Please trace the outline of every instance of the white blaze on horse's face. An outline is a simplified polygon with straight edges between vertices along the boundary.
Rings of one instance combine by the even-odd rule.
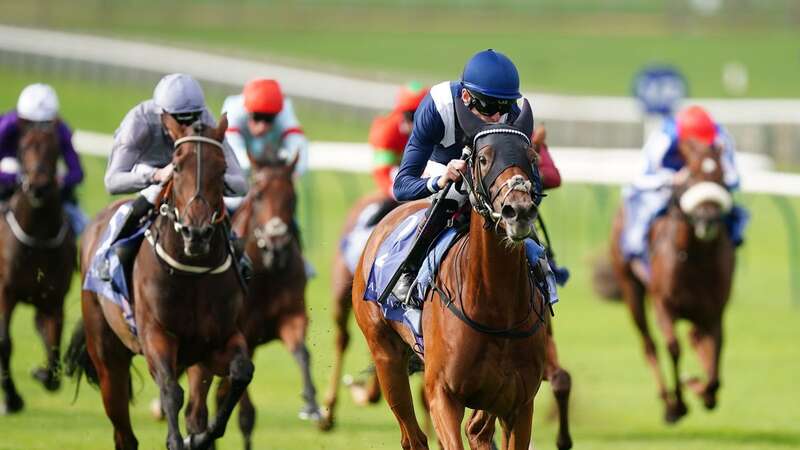
[[[254,229],[253,233],[256,238],[256,242],[257,246],[261,252],[262,259],[262,263],[265,268],[270,269],[276,264],[280,252],[288,245],[291,240],[289,231],[289,227],[283,220],[278,217],[272,217],[263,225]]]
[[[536,216],[536,209],[530,196],[532,189],[532,182],[521,175],[517,174],[507,179],[500,189],[501,217],[505,227],[507,237],[516,242],[521,241],[531,236],[533,232],[533,221]]]

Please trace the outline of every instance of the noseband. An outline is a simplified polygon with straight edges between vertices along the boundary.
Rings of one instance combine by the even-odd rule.
[[[206,206],[210,208],[210,204],[202,195],[202,143],[209,144],[224,150],[222,143],[213,139],[202,136],[186,136],[175,141],[174,145],[174,149],[187,142],[193,142],[196,144],[194,148],[196,155],[197,162],[196,167],[196,185],[195,192],[185,206],[185,211],[195,201],[203,202]],[[166,200],[159,208],[159,213],[163,216],[167,216],[173,221],[173,225],[176,232],[180,232],[187,225],[183,224],[180,212],[177,207],[168,203],[169,194],[163,196]],[[210,220],[211,225],[217,225],[223,222],[226,216],[226,211],[223,207],[222,211],[214,211]],[[172,182],[167,186],[171,188]]]
[[[492,164],[487,174],[483,174],[480,169],[480,165],[475,163],[479,139],[489,136],[501,135],[521,138],[525,144],[526,150],[531,144],[530,138],[524,133],[514,128],[491,128],[477,133],[473,139],[472,147],[465,146],[463,152],[469,169],[467,174],[461,173],[472,205],[476,212],[485,219],[484,228],[497,227],[503,216],[494,210],[494,202],[502,193],[503,197],[501,203],[504,203],[508,196],[514,191],[527,192],[533,200],[537,195],[532,186],[533,172],[526,155],[521,158],[518,152],[501,152],[496,149]],[[529,176],[528,181],[521,175],[514,175],[501,185],[494,196],[490,196],[489,191],[499,175],[510,167],[519,167]],[[473,183],[471,176],[475,173],[475,183]]]

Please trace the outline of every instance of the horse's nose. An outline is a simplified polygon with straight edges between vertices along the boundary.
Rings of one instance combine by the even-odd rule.
[[[527,222],[533,220],[536,214],[536,208],[532,201],[525,201],[523,202],[516,202],[512,204],[505,204],[501,210],[502,217],[507,221],[514,221]]]
[[[183,226],[181,229],[181,233],[184,239],[191,241],[197,241],[206,240],[210,238],[213,231],[213,226],[209,225],[205,225],[200,227],[192,226]]]

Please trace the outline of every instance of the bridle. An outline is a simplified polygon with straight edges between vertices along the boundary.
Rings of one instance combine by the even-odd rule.
[[[529,147],[531,143],[530,138],[524,133],[514,128],[504,127],[484,130],[476,134],[472,142],[472,146],[465,146],[461,157],[467,161],[468,169],[467,173],[461,173],[473,209],[485,219],[484,227],[498,229],[502,215],[494,210],[494,202],[499,196],[503,195],[501,203],[504,203],[510,194],[515,191],[528,193],[532,199],[544,196],[535,192],[532,181],[520,175],[513,176],[500,186],[495,195],[491,196],[489,192],[491,187],[498,176],[508,167],[517,166],[517,161],[512,161],[500,169],[493,167],[499,163],[502,164],[500,153],[496,152],[492,165],[487,174],[482,173],[480,166],[475,160],[477,156],[478,141],[486,136],[501,135],[513,136],[521,138],[525,144],[525,148]],[[472,176],[473,172],[476,176],[473,184]],[[530,167],[530,163],[526,159],[525,163]],[[490,179],[487,186],[487,175]]]
[[[189,142],[195,142],[194,150],[197,162],[196,167],[196,175],[195,192],[184,207],[184,210],[188,209],[191,204],[196,201],[200,201],[210,208],[210,204],[202,195],[202,155],[203,143],[215,146],[221,150],[224,150],[222,143],[216,140],[202,136],[186,136],[175,141],[174,145],[174,149],[178,149],[180,145]],[[168,217],[173,222],[173,226],[176,232],[180,233],[187,225],[183,223],[180,211],[174,204],[170,204],[172,180],[164,191],[168,191],[162,197],[163,201],[159,208],[160,215]],[[223,207],[222,209],[213,212],[210,221],[210,225],[215,226],[221,224],[225,219],[227,215],[227,210]]]

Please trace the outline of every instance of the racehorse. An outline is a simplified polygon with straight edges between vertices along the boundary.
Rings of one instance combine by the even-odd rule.
[[[228,123],[224,115],[216,130],[199,123],[187,127],[181,126],[170,115],[164,115],[166,128],[176,142],[172,163],[175,171],[156,202],[158,214],[145,233],[146,239],[139,248],[130,276],[131,295],[138,334],[133,334],[117,306],[109,300],[85,288],[82,292],[83,322],[78,324],[67,352],[68,372],[86,373],[90,381],[99,382],[106,412],[114,427],[115,446],[119,449],[136,449],[138,444],[131,427],[128,406],[131,394],[129,369],[133,356],[140,352],[146,359],[150,373],[159,387],[161,404],[168,423],[167,447],[171,450],[189,448],[207,448],[224,433],[230,414],[252,377],[253,369],[245,339],[236,324],[242,301],[242,291],[223,222],[226,216],[223,201],[224,174],[226,166],[221,143]],[[184,394],[177,377],[186,367],[191,385],[198,386],[197,377],[230,376],[231,387],[214,420],[207,427],[207,417],[196,412],[203,408],[196,400],[206,396],[193,391],[186,411],[188,436],[185,442],[181,437],[177,415],[183,403]],[[88,229],[82,248],[82,271],[85,276],[107,223],[122,202],[116,202],[101,212]],[[207,392],[210,383],[203,385]]]
[[[23,132],[17,156],[21,166],[21,183],[9,200],[2,208],[0,220],[0,246],[3,250],[0,256],[0,373],[5,400],[5,413],[20,412],[24,404],[11,378],[10,361],[12,346],[10,332],[10,324],[13,311],[19,302],[31,304],[36,309],[35,320],[36,327],[43,340],[47,357],[47,366],[35,369],[32,374],[49,392],[60,388],[60,345],[63,323],[63,305],[75,268],[77,250],[73,233],[62,208],[56,172],[60,153],[58,139],[52,126],[32,125]]]
[[[348,325],[352,307],[352,298],[353,275],[345,261],[343,250],[339,247],[334,258],[332,273],[333,314],[336,333],[334,361],[325,400],[325,413],[319,427],[325,430],[331,429],[335,423],[335,410],[338,400],[338,393],[342,376],[343,358],[350,341]],[[568,421],[568,403],[571,387],[571,376],[559,363],[551,325],[548,329],[549,336],[545,377],[551,384],[558,408],[559,424],[557,448],[568,449],[572,447]],[[342,239],[351,233],[365,210],[384,204],[387,200],[381,192],[374,192],[361,197],[350,210],[346,218],[342,234]],[[380,399],[380,386],[376,375],[373,371],[363,383],[352,383],[349,387],[354,400],[359,405],[376,404]],[[540,127],[533,137],[534,145],[541,145],[545,137],[544,128]],[[371,217],[370,222],[378,221]],[[386,207],[379,210],[385,211]]]
[[[732,197],[724,185],[720,152],[715,146],[706,146],[693,139],[680,144],[679,151],[685,162],[686,179],[675,186],[667,212],[653,222],[648,236],[650,272],[649,282],[638,278],[624,259],[620,249],[621,232],[625,213],[622,208],[618,211],[613,228],[611,253],[614,275],[643,340],[645,356],[655,376],[661,397],[665,403],[665,421],[674,423],[687,413],[679,372],[680,347],[675,334],[674,324],[679,319],[689,320],[693,325],[690,335],[691,342],[698,354],[707,376],[705,384],[694,378],[688,384],[702,399],[707,410],[716,407],[716,394],[719,387],[719,365],[722,342],[722,316],[730,294],[735,260],[734,245],[723,222],[724,217],[732,205]],[[651,297],[658,325],[665,337],[673,368],[674,391],[668,391],[657,360],[655,343],[651,337],[645,313],[645,292]]]
[[[526,102],[520,115],[513,125],[485,124],[457,101],[454,108],[472,150],[468,152],[469,172],[464,179],[470,193],[469,230],[444,257],[422,313],[422,327],[425,338],[425,391],[439,441],[444,449],[463,449],[460,432],[465,406],[476,410],[466,429],[473,448],[492,448],[491,434],[482,431],[492,428],[496,417],[502,421],[504,448],[527,449],[531,438],[534,399],[543,378],[546,360],[548,315],[546,301],[531,274],[522,241],[532,233],[536,212],[530,165],[536,156],[529,139],[533,125],[530,105]],[[396,209],[380,222],[371,236],[355,272],[352,300],[355,317],[368,343],[382,391],[400,426],[402,448],[427,449],[427,440],[416,419],[406,370],[410,351],[416,340],[404,325],[385,319],[378,305],[364,300],[367,279],[381,243],[402,219],[430,204],[424,200],[406,204]],[[471,426],[477,421],[481,427]]]
[[[303,419],[315,419],[319,417],[319,408],[316,402],[316,391],[310,372],[310,355],[305,343],[308,320],[305,304],[305,290],[307,281],[299,234],[295,224],[296,195],[293,178],[297,158],[289,163],[268,152],[263,159],[251,159],[251,165],[254,169],[254,180],[249,194],[233,218],[233,228],[239,236],[246,237],[245,250],[253,263],[253,275],[239,318],[239,326],[245,337],[251,357],[257,346],[279,339],[283,342],[300,366],[303,382],[303,397],[305,404],[300,414]],[[245,448],[251,448],[251,437],[255,421],[255,409],[246,389],[240,401],[239,418],[240,428],[245,438]],[[228,384],[224,379],[217,395],[227,392]]]

